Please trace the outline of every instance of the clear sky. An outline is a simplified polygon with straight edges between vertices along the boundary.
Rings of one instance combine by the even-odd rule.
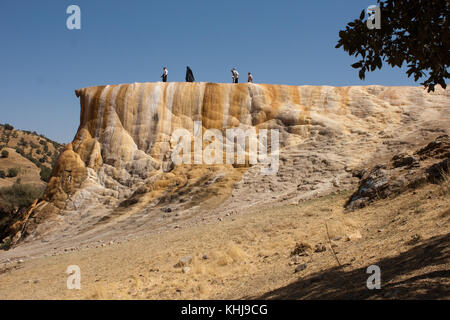
[[[356,70],[349,66],[356,61],[341,49],[334,49],[338,39],[338,32],[370,5],[376,4],[376,0],[226,0],[222,1],[214,0],[75,0],[9,1],[1,0],[0,5],[0,123],[11,123],[15,128],[35,131],[59,142],[66,143],[72,140],[79,124],[79,102],[74,93],[74,89],[96,85],[159,81],[163,65],[169,69],[169,81],[183,81],[187,64],[192,68],[197,81],[216,82],[231,82],[231,68],[236,67],[245,81],[248,70],[253,73],[255,82],[264,83],[298,85],[328,85],[337,86],[377,84],[382,85],[419,85],[405,75],[404,71],[384,65],[382,70],[366,74],[366,81],[359,81]],[[67,30],[67,6],[75,4],[81,8],[81,30]]]

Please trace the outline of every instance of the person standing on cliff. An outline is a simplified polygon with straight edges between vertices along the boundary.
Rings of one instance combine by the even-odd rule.
[[[167,79],[168,71],[166,67],[163,67],[163,74],[161,76],[163,82],[167,82]]]
[[[186,75],[186,82],[194,82],[195,80],[193,73],[189,66],[187,66]]]
[[[248,81],[249,83],[253,83],[253,77],[251,73],[249,71],[248,74]]]
[[[234,68],[231,70],[233,83],[238,83],[239,75],[238,71]]]

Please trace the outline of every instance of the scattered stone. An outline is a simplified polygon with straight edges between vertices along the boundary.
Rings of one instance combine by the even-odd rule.
[[[176,268],[180,268],[185,267],[191,264],[192,262],[192,256],[185,256],[178,260],[180,261],[173,266]]]
[[[208,255],[203,255],[202,258],[203,260],[207,260],[209,258]]]
[[[315,245],[315,249],[314,252],[318,253],[326,251],[326,246],[324,244],[320,243],[319,243]]]
[[[299,256],[293,256],[291,259],[291,260],[289,264],[289,265],[293,266],[291,265],[297,265],[302,263],[302,258]]]
[[[25,260],[19,259],[17,262],[18,264],[22,264],[24,261]]]
[[[136,295],[137,293],[137,292],[136,288],[133,288],[129,290],[128,293],[130,295]]]
[[[355,233],[348,235],[348,237],[349,241],[354,240],[361,239],[362,237],[362,236],[359,230],[358,229]]]
[[[406,243],[409,245],[414,245],[418,243],[422,239],[420,235],[418,234],[413,234],[415,235],[411,236],[411,240]]]
[[[395,168],[412,165],[413,163],[417,163],[419,161],[413,156],[402,153],[401,154],[395,155],[392,159],[393,164],[394,168]]]
[[[35,284],[39,283],[41,281],[37,279],[36,279],[32,282]]]
[[[294,255],[302,256],[306,256],[310,255],[307,253],[312,249],[310,245],[306,243],[300,242],[302,243],[297,243],[294,249],[291,253],[291,256],[296,256]]]
[[[189,273],[190,271],[190,267],[183,267],[182,270],[183,273]]]
[[[338,241],[342,239],[342,237],[341,236],[338,236],[334,237],[330,240],[337,241]]]
[[[306,269],[307,268],[307,264],[300,264],[302,265],[298,265],[295,269],[294,273],[297,273],[302,271]]]

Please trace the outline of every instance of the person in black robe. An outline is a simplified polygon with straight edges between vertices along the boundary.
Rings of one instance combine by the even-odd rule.
[[[163,70],[163,74],[161,76],[163,82],[167,82],[167,79],[168,71],[166,67],[164,67]]]
[[[187,66],[186,75],[186,82],[194,82],[195,80],[193,73],[189,66]]]

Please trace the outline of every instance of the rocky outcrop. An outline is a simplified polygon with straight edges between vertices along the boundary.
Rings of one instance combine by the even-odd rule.
[[[357,190],[351,197],[345,207],[350,210],[363,207],[376,200],[391,196],[395,196],[409,189],[415,188],[426,183],[439,183],[443,178],[443,174],[448,174],[450,167],[450,139],[448,135],[442,135],[437,138],[422,148],[413,153],[400,153],[395,155],[388,163],[377,165],[371,169],[360,173],[362,179]]]
[[[364,166],[375,157],[382,157],[419,144],[447,131],[449,122],[450,91],[440,90],[429,94],[419,87],[328,87],[268,85],[256,84],[168,83],[158,82],[99,86],[75,90],[81,104],[80,125],[73,142],[66,147],[53,170],[45,195],[32,214],[26,232],[29,240],[44,236],[54,242],[63,233],[67,238],[87,234],[92,238],[107,230],[110,237],[132,232],[136,234],[159,228],[179,226],[182,221],[196,223],[207,217],[244,211],[253,206],[274,202],[296,202],[333,191],[353,187],[359,180],[351,175],[354,169]],[[198,155],[204,154],[212,142],[203,136],[208,129],[223,135],[225,146],[236,142],[226,139],[226,129],[254,130],[259,135],[264,129],[279,131],[279,151],[274,153],[279,163],[273,175],[264,175],[261,170],[267,163],[251,163],[248,144],[241,146],[246,152],[244,164],[218,164],[194,163]],[[190,163],[175,164],[172,156],[181,136],[175,139],[173,133],[180,128],[193,135]],[[414,165],[415,158],[400,158],[396,160],[397,165]],[[204,138],[201,148],[196,148],[195,137]],[[273,151],[269,142],[269,154]]]

